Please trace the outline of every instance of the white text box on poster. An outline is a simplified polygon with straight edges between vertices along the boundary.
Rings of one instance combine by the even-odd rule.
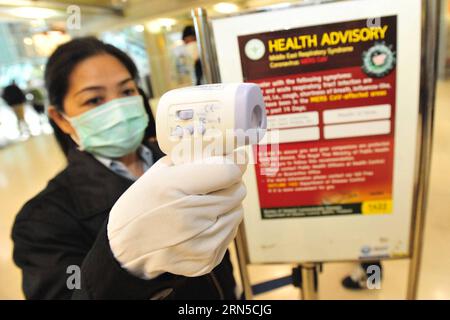
[[[319,127],[308,127],[306,128],[285,129],[281,130],[268,130],[263,138],[259,144],[271,144],[286,143],[300,141],[316,141],[320,139],[320,131]]]
[[[323,112],[323,120],[325,124],[343,123],[350,122],[368,121],[373,120],[389,119],[391,116],[391,107],[388,103],[383,105],[369,106],[364,107],[344,108],[337,109],[331,110],[327,110]]]
[[[289,128],[310,126],[314,126],[319,124],[319,116],[318,112],[303,112],[305,113],[292,114],[269,116],[267,119],[269,129],[276,128]]]
[[[382,121],[375,121],[347,124],[329,125],[324,127],[324,135],[325,139],[349,138],[350,137],[359,137],[375,135],[381,135],[390,133],[391,124],[390,120],[384,120]]]

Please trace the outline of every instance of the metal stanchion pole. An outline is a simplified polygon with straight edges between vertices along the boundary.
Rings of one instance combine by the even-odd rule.
[[[318,300],[317,275],[317,265],[313,263],[306,263],[299,266],[301,274],[301,298],[304,300]]]
[[[245,298],[247,300],[253,300],[253,293],[247,268],[247,254],[245,249],[246,247],[246,243],[244,231],[244,222],[242,222],[238,230],[235,242],[236,250],[238,258],[239,269],[241,277],[241,280]]]
[[[201,62],[204,76],[207,83],[219,83],[221,82],[219,70],[211,33],[207,17],[207,11],[203,8],[196,8],[191,10],[191,15],[193,19]],[[240,224],[235,241],[235,243],[241,280],[245,298],[249,300],[253,298],[252,290],[247,268],[247,264],[246,243],[243,223]]]
[[[413,224],[412,238],[411,259],[409,269],[407,295],[407,299],[413,300],[417,299],[418,286],[420,273],[427,203],[427,197],[430,171],[432,147],[434,109],[436,79],[437,73],[437,54],[439,31],[439,25],[440,1],[430,0],[422,0],[423,13],[422,34],[422,59],[421,82],[420,110],[421,116],[421,147],[418,178],[416,194],[415,213]]]
[[[193,19],[200,56],[200,59],[204,76],[207,83],[220,83],[220,74],[218,69],[217,60],[214,49],[213,44],[212,37],[208,22],[207,15],[207,11],[203,8],[196,8],[191,10],[191,14]]]

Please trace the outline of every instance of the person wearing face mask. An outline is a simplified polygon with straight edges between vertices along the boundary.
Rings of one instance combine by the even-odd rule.
[[[142,88],[138,88],[138,92],[143,98],[145,110],[149,119],[147,127],[144,134],[144,138],[143,143],[150,144],[153,150],[155,148],[157,153],[161,153],[161,152],[157,143],[156,134],[156,128],[155,121],[151,107],[146,94]],[[58,126],[54,121],[50,119],[50,124],[54,132],[54,135],[59,146],[61,150],[67,158],[69,150],[78,147],[74,141],[70,136],[65,134]]]
[[[73,40],[58,47],[48,60],[45,72],[45,80],[50,103],[48,113],[55,125],[73,141],[73,147],[67,148],[68,166],[49,182],[45,189],[26,203],[17,216],[12,231],[14,261],[22,271],[24,296],[29,299],[234,299],[238,295],[227,248],[234,237],[243,214],[241,204],[246,192],[241,179],[247,164],[237,165],[229,157],[217,157],[198,162],[175,165],[145,138],[149,118],[137,86],[138,72],[132,60],[122,51],[91,37]]]
[[[194,75],[195,76],[193,84],[197,85],[201,85],[202,83],[203,74],[201,62],[199,55],[198,50],[196,39],[195,30],[193,26],[186,26],[183,30],[182,35],[182,39],[185,45],[186,50],[191,60],[193,61]]]

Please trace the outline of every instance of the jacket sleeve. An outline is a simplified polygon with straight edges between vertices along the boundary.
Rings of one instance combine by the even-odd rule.
[[[81,269],[82,280],[81,281],[81,289],[74,293],[73,299],[163,299],[185,280],[183,277],[167,273],[163,274],[156,278],[151,280],[146,280],[136,277],[122,268],[118,262],[114,257],[109,245],[105,223],[102,228],[94,245],[89,252],[83,262]]]
[[[67,268],[70,266],[78,266],[82,263],[86,250],[83,246],[83,240],[81,236],[78,243],[72,240],[75,236],[75,234],[64,233],[64,228],[61,230],[59,225],[42,221],[43,220],[16,219],[12,233],[12,237],[14,244],[13,258],[16,264],[22,271],[22,287],[24,294],[27,299],[70,299],[72,293],[66,285],[67,275]]]
[[[177,285],[184,281],[182,277],[169,274],[164,274],[152,280],[143,280],[132,275],[120,266],[112,254],[107,237],[105,222],[93,244],[85,234],[75,219],[66,214],[63,219],[58,219],[60,215],[51,214],[43,215],[38,213],[42,210],[39,206],[26,205],[16,219],[12,232],[12,237],[14,244],[13,258],[23,275],[22,286],[26,299],[140,299],[165,298],[163,293],[171,293]],[[76,270],[79,270],[79,283],[82,287],[74,285],[77,280]],[[53,210],[47,206],[45,210]]]

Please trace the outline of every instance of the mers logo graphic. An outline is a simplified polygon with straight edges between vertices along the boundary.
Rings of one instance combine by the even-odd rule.
[[[264,55],[266,50],[263,41],[262,41],[258,39],[250,39],[245,45],[244,52],[245,50],[245,55],[250,59],[255,61],[261,59]]]
[[[384,43],[377,43],[362,54],[363,63],[362,70],[369,76],[378,78],[386,76],[395,67],[396,59],[396,55],[392,48]]]

